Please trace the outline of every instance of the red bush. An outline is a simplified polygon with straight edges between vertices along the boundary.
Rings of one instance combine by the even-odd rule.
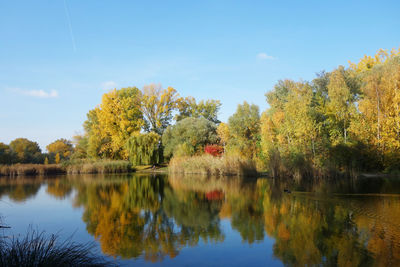
[[[204,151],[206,151],[204,152],[213,156],[221,156],[223,153],[223,147],[222,147],[218,145],[206,145]]]

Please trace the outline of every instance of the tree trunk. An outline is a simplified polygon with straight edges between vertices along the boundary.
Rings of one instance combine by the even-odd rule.
[[[378,89],[378,84],[376,84],[375,88],[377,100],[377,135],[378,147],[380,147],[380,138],[381,140],[380,135],[380,99]]]

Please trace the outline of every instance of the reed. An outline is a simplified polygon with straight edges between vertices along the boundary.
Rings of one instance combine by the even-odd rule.
[[[68,161],[61,164],[26,164],[4,165],[0,165],[0,176],[7,176],[11,177],[20,176],[50,175],[63,174],[94,174],[98,173],[102,174],[109,173],[127,173],[136,170],[132,167],[130,162],[121,160],[100,160],[96,161],[92,160],[75,160],[73,161]]]
[[[14,165],[0,165],[0,176],[11,176],[9,177],[18,176],[22,176],[45,175],[49,175],[62,174],[66,173],[66,171],[64,167],[60,164],[46,164],[48,165],[40,164],[16,164]]]
[[[86,174],[107,173],[125,173],[134,171],[129,161],[119,160],[102,160],[98,161],[84,160],[77,161],[73,161],[65,163],[67,174]]]
[[[241,158],[237,156],[228,156],[216,157],[206,154],[204,155],[188,157],[176,157],[171,160],[169,166],[169,171],[173,173],[196,174],[219,176],[252,176],[257,175],[257,172],[255,164],[252,160],[246,159]]]

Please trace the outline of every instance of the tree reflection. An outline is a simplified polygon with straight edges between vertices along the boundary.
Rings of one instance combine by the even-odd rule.
[[[63,199],[70,195],[72,191],[72,187],[70,183],[65,179],[55,179],[54,181],[50,181],[47,186],[46,192],[54,197],[58,199]]]
[[[167,255],[172,258],[176,256],[181,248],[188,245],[196,245],[200,239],[218,241],[223,240],[222,232],[219,227],[218,210],[218,204],[208,203],[206,199],[191,193],[178,195],[169,187],[164,177],[145,177],[137,177],[115,184],[77,183],[77,204],[85,208],[83,218],[87,225],[87,231],[99,239],[103,253],[124,258],[130,258],[142,255],[147,259],[153,261],[161,260]]]
[[[167,257],[174,257],[179,254],[182,248],[207,243],[224,242],[225,237],[221,219],[229,219],[232,228],[240,234],[242,242],[250,244],[263,241],[267,237],[274,239],[273,252],[275,257],[279,259],[286,265],[366,266],[370,265],[389,266],[400,266],[400,196],[389,193],[396,192],[397,182],[391,183],[388,179],[373,183],[375,187],[369,185],[364,181],[353,181],[350,185],[340,181],[332,185],[321,183],[312,184],[287,182],[269,179],[215,178],[149,176],[136,176],[116,176],[111,178],[82,176],[42,181],[24,180],[0,181],[0,197],[7,196],[14,202],[23,201],[37,194],[42,183],[47,183],[46,192],[53,197],[62,199],[74,192],[74,205],[84,208],[83,218],[88,232],[97,238],[104,253],[117,257],[128,258],[143,257],[150,261],[160,261]],[[293,194],[284,193],[284,188],[292,188]],[[309,191],[314,193],[297,192],[297,189]],[[365,191],[373,195],[358,194]],[[376,194],[381,190],[387,194]]]
[[[39,190],[41,186],[40,182],[31,181],[27,180],[21,180],[23,179],[16,181],[3,178],[3,180],[1,180],[0,187],[0,199],[4,196],[8,196],[12,201],[19,202],[23,202],[30,198],[35,196]]]

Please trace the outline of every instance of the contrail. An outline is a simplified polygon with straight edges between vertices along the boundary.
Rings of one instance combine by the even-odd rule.
[[[68,25],[69,27],[70,33],[73,49],[74,52],[76,52],[76,48],[74,35],[73,33],[72,26],[69,13],[67,5],[66,0],[64,0],[65,13],[67,18]]]

